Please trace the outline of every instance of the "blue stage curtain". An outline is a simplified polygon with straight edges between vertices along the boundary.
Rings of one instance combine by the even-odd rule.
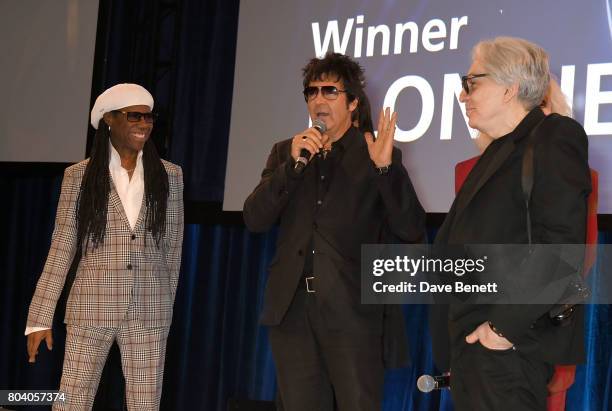
[[[585,312],[585,330],[586,364],[577,367],[575,384],[569,390],[566,402],[568,411],[579,410],[612,410],[612,307],[608,305],[587,305]],[[605,284],[612,285],[612,256],[599,252],[591,275],[593,279],[591,283]],[[612,244],[612,232],[599,232],[598,240],[599,244]]]
[[[179,53],[176,62],[176,90],[170,159],[183,167],[185,178],[185,196],[193,201],[222,201],[224,192],[225,169],[229,136],[237,33],[239,0],[183,0]]]
[[[29,175],[15,175],[2,166],[1,171],[0,188],[4,199],[0,203],[0,389],[33,388],[49,387],[49,383],[59,379],[63,355],[55,356],[42,356],[35,366],[28,366],[24,333],[27,311],[35,285],[42,270],[51,239],[61,181],[61,171],[53,177],[41,177]],[[63,340],[60,336],[54,343],[54,353],[61,353],[63,349]]]
[[[276,390],[273,365],[265,328],[258,326],[258,317],[262,302],[265,283],[265,264],[270,260],[274,250],[275,234],[261,235],[251,235],[242,227],[232,227],[188,225],[186,229],[181,277],[179,284],[175,314],[168,344],[168,352],[174,353],[172,361],[167,361],[165,377],[176,388],[168,392],[164,391],[163,409],[189,409],[195,404],[201,404],[202,409],[223,409],[229,397],[248,399],[273,399]]]

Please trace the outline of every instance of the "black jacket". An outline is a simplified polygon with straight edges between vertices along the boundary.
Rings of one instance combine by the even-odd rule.
[[[530,209],[533,244],[584,244],[586,235],[587,201],[591,188],[588,160],[588,139],[582,126],[571,118],[553,114],[545,118],[540,108],[534,108],[521,122],[515,130],[491,143],[465,181],[435,239],[435,244],[527,244],[526,211],[521,182],[523,158],[529,133],[543,119],[534,136],[534,181]],[[434,342],[434,356],[439,367],[444,368],[448,365],[448,337],[455,348],[465,337],[484,321],[490,321],[519,349],[539,355],[550,363],[575,363],[584,360],[582,309],[575,313],[569,326],[556,327],[545,320],[551,306],[546,304],[501,306],[458,305],[451,306],[448,316],[450,335],[445,337],[440,325],[446,315],[437,308],[433,308],[434,325],[432,331]]]
[[[261,321],[265,325],[276,325],[280,324],[292,300],[302,275],[306,252],[312,252],[309,248],[311,239],[314,250],[313,266],[316,277],[316,299],[325,316],[329,328],[382,334],[384,327],[394,328],[396,333],[404,334],[403,318],[399,307],[360,304],[360,256],[362,244],[372,244],[389,241],[414,242],[421,240],[424,233],[425,213],[418,200],[406,170],[402,164],[400,151],[394,147],[391,170],[388,175],[378,175],[370,158],[363,134],[352,126],[335,145],[333,150],[343,150],[341,160],[335,168],[328,191],[320,206],[316,207],[316,159],[298,176],[293,170],[293,160],[290,155],[291,139],[274,144],[263,173],[261,181],[245,202],[243,215],[247,227],[252,231],[266,231],[278,222],[280,226],[276,254],[270,266]]]

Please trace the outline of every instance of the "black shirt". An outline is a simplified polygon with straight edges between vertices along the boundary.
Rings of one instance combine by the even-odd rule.
[[[331,144],[331,150],[327,151],[322,151],[312,158],[311,162],[311,166],[315,167],[316,171],[316,179],[314,183],[316,187],[316,197],[313,205],[315,215],[323,203],[333,177],[334,171],[340,164],[347,145],[349,146],[351,138],[355,138],[354,134],[349,132],[353,128],[349,128],[342,138]],[[314,247],[312,234],[310,240],[305,259],[303,270],[303,277],[313,275],[313,256],[316,252]]]

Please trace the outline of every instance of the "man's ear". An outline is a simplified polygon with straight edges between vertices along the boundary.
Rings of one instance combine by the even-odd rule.
[[[104,112],[103,118],[104,122],[110,127],[112,128],[114,121],[114,117],[112,113],[113,112],[106,112],[105,114]]]
[[[357,98],[354,99],[354,100],[350,102],[348,107],[351,112],[355,111],[357,108],[359,103],[359,99]]]
[[[517,83],[513,83],[510,87],[506,88],[506,90],[504,94],[504,102],[508,102],[518,95],[518,88],[519,88]]]

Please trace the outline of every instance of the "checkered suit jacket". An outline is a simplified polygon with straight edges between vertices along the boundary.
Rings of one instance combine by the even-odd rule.
[[[170,326],[180,267],[184,222],[182,169],[178,166],[162,160],[169,178],[169,194],[166,221],[166,233],[158,249],[150,232],[146,232],[145,223],[146,204],[144,198],[135,228],[131,228],[112,180],[108,204],[106,234],[103,242],[94,250],[91,246],[86,255],[82,256],[66,306],[65,323],[75,325],[105,327],[117,327],[125,316],[129,303],[133,300],[140,320],[148,327]],[[76,205],[81,183],[88,159],[65,169],[50,250],[30,306],[27,323],[28,327],[51,327],[57,301],[63,288],[68,271],[77,250],[77,226]]]

